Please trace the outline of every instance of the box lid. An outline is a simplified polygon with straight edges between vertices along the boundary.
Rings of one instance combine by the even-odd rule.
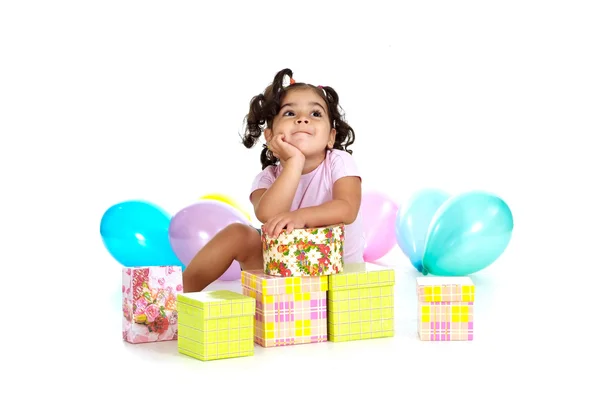
[[[263,270],[253,270],[249,271],[242,271],[241,278],[242,285],[263,295],[272,295],[291,294],[311,292],[326,291],[328,286],[327,276],[313,276],[291,277],[281,277],[265,274]]]
[[[239,316],[244,315],[254,315],[255,311],[255,299],[245,295],[227,290],[218,290],[214,291],[207,291],[178,294],[177,299],[178,303],[197,308],[205,313],[205,318],[210,319]]]
[[[462,302],[474,302],[475,298],[475,287],[472,281],[469,277],[454,277],[425,276],[416,278],[418,300],[424,302],[451,302],[455,301]]]
[[[328,276],[328,286],[329,290],[342,290],[385,286],[390,286],[395,284],[395,271],[389,267],[364,262],[362,263],[345,263],[343,272],[333,275]]]

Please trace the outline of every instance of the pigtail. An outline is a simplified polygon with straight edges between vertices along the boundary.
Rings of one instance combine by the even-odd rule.
[[[257,96],[253,97],[250,103],[249,111],[245,119],[246,121],[246,127],[245,134],[242,138],[242,142],[246,148],[252,148],[260,138],[262,134],[262,130],[265,123],[265,116],[263,110],[265,102],[265,97],[262,93]]]
[[[271,85],[265,92],[265,96],[270,99],[269,109],[270,113],[273,117],[277,114],[281,99],[285,93],[284,81],[287,75],[292,80],[293,73],[291,69],[283,69],[276,74]]]
[[[293,72],[289,69],[283,69],[276,74],[271,84],[265,89],[264,93],[254,96],[250,102],[249,111],[245,119],[246,126],[244,135],[242,137],[242,142],[246,148],[250,148],[254,147],[261,137],[265,129],[271,127],[271,122],[278,112],[281,99],[285,92],[284,80],[287,76],[291,79]],[[260,157],[263,170],[270,165],[276,165],[278,160],[264,144]]]
[[[353,129],[346,121],[344,112],[339,103],[339,96],[335,90],[328,86],[320,86],[323,92],[324,98],[328,104],[331,117],[331,128],[336,128],[336,138],[333,147],[334,149],[343,150],[352,155],[353,151],[347,148],[355,142],[355,134]]]

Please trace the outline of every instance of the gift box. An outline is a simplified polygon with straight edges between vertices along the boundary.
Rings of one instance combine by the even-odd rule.
[[[421,340],[426,341],[473,341],[473,318],[475,294],[475,286],[469,277],[418,277],[417,282],[418,308],[418,334]]]
[[[249,356],[254,355],[253,330],[254,326],[255,300],[247,296],[227,290],[217,290],[179,294],[177,303],[179,336],[178,337],[178,352],[203,361]]]
[[[147,266],[143,267],[122,267],[122,309],[123,313],[122,330],[123,339],[130,343],[144,343],[171,340],[177,339],[177,313],[176,296],[183,291],[182,280],[182,269],[178,266]]]
[[[287,277],[294,276],[323,276],[340,273],[343,269],[343,250],[345,225],[333,225],[324,227],[294,229],[290,234],[283,230],[278,237],[272,237],[263,232],[262,237],[264,271],[267,275]]]
[[[342,273],[328,276],[328,340],[334,342],[389,337],[394,336],[394,297],[395,273],[393,269],[368,263],[346,264]]]
[[[256,300],[255,329],[254,339],[256,343],[264,347],[271,347],[322,342],[327,341],[327,289],[328,285],[326,276],[304,277],[278,277],[267,275],[261,270],[243,271],[241,277],[243,293]]]

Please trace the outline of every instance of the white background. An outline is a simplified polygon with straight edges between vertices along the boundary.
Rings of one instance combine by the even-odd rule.
[[[392,398],[481,398],[495,394],[561,394],[581,398],[597,379],[598,305],[598,137],[600,122],[600,14],[594,1],[439,1],[297,2],[253,1],[243,2],[70,1],[35,2],[22,0],[0,4],[0,92],[1,242],[3,298],[3,386],[14,389],[13,399],[29,394],[104,394],[112,398],[157,397],[215,398],[233,394],[246,398],[332,396],[369,393]],[[490,190],[510,205],[515,221],[514,238],[502,258],[472,278],[477,285],[476,340],[471,343],[424,343],[416,338],[415,270],[397,249],[383,260],[397,270],[395,339],[256,350],[255,357],[206,363],[178,355],[175,342],[133,346],[122,343],[120,328],[120,267],[104,249],[99,233],[100,217],[111,204],[130,199],[148,199],[174,213],[207,192],[225,192],[249,208],[248,188],[260,168],[258,147],[247,151],[238,135],[251,97],[259,93],[281,68],[292,68],[296,80],[335,87],[357,138],[353,150],[364,177],[365,189],[382,190],[400,203],[420,187],[436,187],[457,193],[468,190]]]

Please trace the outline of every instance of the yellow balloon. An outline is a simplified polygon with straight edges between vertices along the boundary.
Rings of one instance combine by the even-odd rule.
[[[248,212],[247,212],[234,200],[228,196],[218,193],[213,193],[202,196],[198,199],[202,200],[204,199],[211,200],[215,200],[220,201],[229,205],[235,208],[245,215],[248,220],[251,221],[251,217]]]

